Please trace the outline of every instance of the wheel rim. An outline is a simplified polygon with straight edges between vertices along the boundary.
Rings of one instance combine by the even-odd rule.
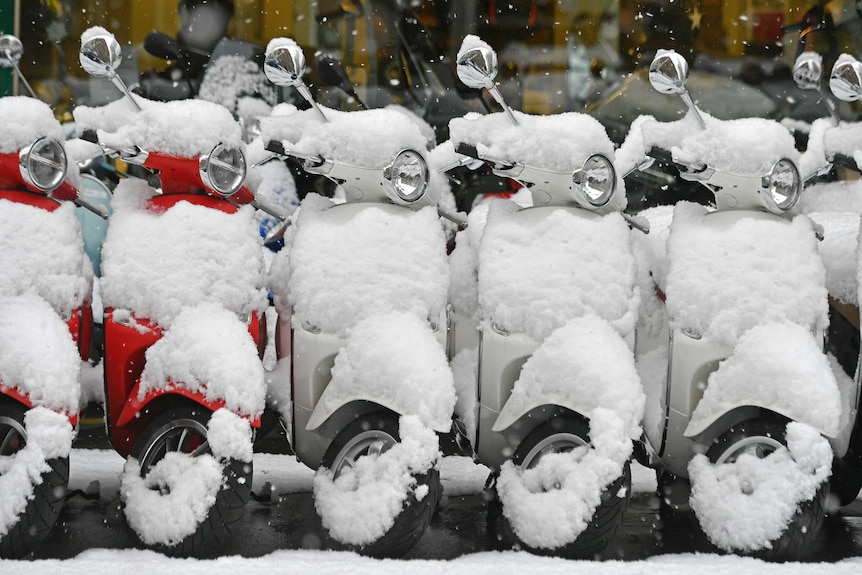
[[[589,445],[587,441],[576,434],[563,432],[550,435],[544,438],[540,441],[526,454],[521,463],[521,468],[528,469],[535,467],[543,456],[550,454],[570,452],[579,447],[583,447]]]
[[[734,443],[720,455],[716,461],[716,464],[731,463],[735,462],[741,455],[746,454],[753,455],[761,459],[766,457],[780,448],[784,445],[772,437],[764,436],[750,436],[742,439]]]
[[[338,478],[342,473],[354,467],[357,460],[366,455],[375,457],[387,451],[398,442],[392,435],[381,430],[368,430],[353,436],[338,453],[333,462],[331,470],[334,478]]]
[[[5,416],[0,416],[0,456],[7,456],[12,455],[24,447],[26,443],[27,435],[26,431],[22,423],[13,417]]]
[[[152,467],[164,458],[166,454],[172,452],[185,453],[194,456],[210,453],[207,437],[207,430],[204,424],[194,419],[184,418],[170,421],[156,431],[140,456],[141,476],[145,477]]]

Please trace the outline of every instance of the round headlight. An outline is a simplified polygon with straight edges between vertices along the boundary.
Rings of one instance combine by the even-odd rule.
[[[219,143],[209,154],[201,156],[199,163],[199,171],[201,179],[207,187],[226,197],[231,195],[239,189],[244,181],[246,173],[246,166],[244,154],[239,148],[229,148]]]
[[[775,213],[783,213],[794,207],[800,198],[802,185],[799,172],[795,164],[787,158],[782,158],[775,163],[769,173],[763,179],[762,188],[762,195],[768,209]]]
[[[616,188],[616,174],[614,166],[606,156],[599,154],[594,154],[586,159],[581,170],[577,171],[573,174],[573,185],[593,207],[601,207],[608,203]]]
[[[43,192],[50,192],[56,189],[64,180],[67,169],[67,159],[64,147],[59,141],[50,138],[44,137],[36,140],[19,152],[19,170],[25,182]]]
[[[384,181],[391,191],[401,200],[408,203],[413,203],[423,197],[427,189],[429,174],[427,163],[420,153],[408,149],[400,152],[389,166],[384,169]]]

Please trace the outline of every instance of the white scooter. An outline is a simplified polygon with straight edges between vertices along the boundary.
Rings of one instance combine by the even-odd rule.
[[[721,549],[779,559],[804,554],[806,545],[816,537],[824,516],[833,457],[846,453],[858,395],[858,384],[837,381],[821,348],[827,321],[827,296],[815,227],[805,215],[790,220],[787,213],[798,203],[803,189],[793,137],[777,122],[754,118],[724,122],[701,114],[685,89],[688,68],[685,59],[673,51],[660,51],[650,66],[650,81],[659,92],[681,95],[691,111],[677,122],[638,121],[625,146],[637,140],[649,156],[670,162],[679,169],[681,178],[703,184],[715,195],[714,209],[682,202],[675,207],[666,246],[666,260],[651,268],[654,293],[645,293],[645,307],[655,314],[638,333],[638,361],[648,396],[643,430],[650,464],[657,469],[663,509],[680,511],[691,507],[708,538]]]
[[[345,112],[319,108],[302,79],[306,64],[302,51],[291,39],[274,39],[267,48],[264,71],[276,85],[295,87],[313,107],[301,112],[286,104],[261,121],[261,131],[270,151],[301,160],[305,171],[326,176],[342,186],[345,198],[340,204],[311,192],[303,201],[294,225],[288,228],[284,248],[274,259],[269,281],[279,316],[277,334],[278,367],[270,377],[270,397],[280,398],[278,408],[289,422],[289,439],[298,459],[317,471],[314,481],[315,507],[333,542],[372,555],[398,556],[410,549],[426,529],[440,496],[438,433],[451,431],[455,391],[446,356],[448,274],[445,237],[430,190],[424,138],[416,123],[403,114],[389,109]]]
[[[639,298],[628,221],[648,231],[639,219],[622,215],[625,202],[623,183],[614,166],[614,148],[603,127],[591,117],[577,113],[534,117],[509,109],[496,88],[497,56],[480,38],[467,35],[457,57],[457,75],[469,88],[487,89],[505,110],[501,113],[450,120],[450,136],[457,153],[488,164],[495,174],[517,180],[529,190],[532,206],[524,208],[511,201],[494,200],[473,211],[453,253],[453,364],[467,381],[457,387],[478,396],[478,413],[461,413],[479,461],[500,474],[491,478],[499,501],[489,508],[489,528],[496,529],[496,510],[500,504],[517,542],[537,552],[589,558],[606,548],[621,523],[630,497],[632,442],[640,437],[644,396],[634,362],[634,338]],[[509,534],[504,523],[500,533]]]

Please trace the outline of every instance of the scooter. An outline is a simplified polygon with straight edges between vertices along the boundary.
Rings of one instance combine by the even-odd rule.
[[[84,250],[74,205],[78,201],[77,174],[68,169],[62,129],[48,105],[27,96],[11,96],[0,99],[0,115],[6,127],[0,145],[0,490],[5,498],[0,517],[0,557],[18,557],[27,553],[48,536],[63,508],[69,476],[69,457],[78,422],[81,398],[81,362],[87,360],[93,326],[90,304],[93,272]],[[16,37],[3,34],[0,38],[0,66],[17,68],[24,47]]]
[[[411,548],[426,529],[440,498],[438,433],[451,431],[455,391],[446,357],[448,273],[445,236],[436,211],[425,153],[426,139],[415,122],[400,112],[386,109],[344,112],[318,107],[302,78],[306,70],[304,53],[291,39],[281,38],[270,41],[263,70],[275,85],[295,88],[313,107],[261,119],[261,130],[269,151],[301,160],[304,170],[329,177],[343,187],[345,201],[338,203],[310,192],[302,202],[296,222],[286,231],[285,248],[277,254],[270,270],[270,287],[278,314],[277,343],[278,364],[271,376],[270,394],[281,398],[278,408],[289,423],[289,440],[298,460],[317,471],[313,484],[316,510],[332,544],[376,556],[401,556]]]
[[[126,518],[143,543],[173,555],[209,555],[220,552],[231,542],[231,531],[250,495],[252,472],[252,429],[259,426],[265,395],[264,371],[260,359],[266,346],[264,268],[261,241],[251,205],[283,219],[283,213],[255,197],[243,184],[246,174],[240,127],[224,107],[201,101],[155,102],[132,96],[116,72],[121,48],[112,34],[96,26],[83,34],[79,62],[90,75],[109,78],[127,97],[99,108],[77,107],[74,115],[81,137],[96,141],[107,151],[157,174],[161,185],[157,190],[142,180],[124,179],[117,186],[112,201],[113,213],[102,253],[102,298],[104,303],[105,349],[104,361],[107,433],[112,445],[127,461],[120,483]]]
[[[471,356],[475,368],[455,371],[467,374],[467,383],[457,385],[478,397],[477,414],[463,414],[478,460],[495,471],[491,482],[518,544],[539,552],[578,557],[593,557],[611,542],[629,504],[631,482],[630,459],[634,443],[641,435],[644,396],[634,362],[635,327],[639,297],[628,223],[648,232],[643,220],[621,213],[626,203],[622,178],[614,166],[614,147],[602,126],[591,117],[574,112],[549,116],[530,116],[510,109],[496,88],[497,56],[480,38],[467,35],[457,56],[457,76],[470,88],[487,89],[504,112],[452,120],[448,129],[457,153],[488,164],[496,175],[516,180],[529,190],[533,206],[524,208],[510,201],[497,201],[470,213],[467,229],[459,233],[453,260],[453,329],[452,354],[456,363],[469,364],[464,355]],[[496,523],[494,504],[489,510],[489,522]]]
[[[806,216],[788,217],[801,198],[802,184],[793,137],[777,122],[755,118],[721,121],[699,112],[686,89],[687,62],[674,51],[660,51],[650,66],[650,81],[658,92],[680,95],[690,110],[686,118],[665,124],[646,119],[629,136],[648,156],[676,166],[682,179],[702,184],[715,198],[711,208],[683,202],[675,206],[666,246],[667,262],[652,274],[653,288],[642,295],[662,320],[645,324],[638,334],[637,356],[646,391],[643,462],[656,468],[664,518],[692,509],[708,539],[722,550],[779,560],[802,555],[820,530],[826,508],[833,458],[846,455],[858,397],[858,383],[836,380],[822,347],[823,335],[828,323],[824,267],[818,252],[817,228]]]

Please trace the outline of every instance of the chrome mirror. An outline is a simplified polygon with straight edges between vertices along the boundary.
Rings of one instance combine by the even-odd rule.
[[[683,56],[673,50],[659,50],[652,62],[649,69],[649,80],[654,89],[665,94],[679,95],[694,114],[701,127],[705,128],[705,123],[700,112],[691,99],[686,87],[689,71],[688,63]]]
[[[830,88],[835,97],[843,101],[849,102],[862,100],[862,63],[852,58],[843,58],[838,61],[833,68],[830,78]]]
[[[32,97],[37,98],[36,94],[23,75],[18,65],[23,54],[23,44],[20,39],[13,35],[4,34],[0,36],[0,67],[14,69],[19,79]]]
[[[498,71],[498,60],[496,52],[489,46],[474,36],[468,36],[463,41],[456,64],[456,69],[459,79],[467,86],[474,89],[486,89],[504,110],[513,124],[518,125],[517,121],[498,89],[494,81]]]
[[[323,121],[327,121],[326,117],[313,98],[309,89],[302,78],[306,71],[306,61],[303,51],[293,40],[285,38],[277,41],[271,41],[266,53],[264,63],[264,71],[268,79],[277,86],[291,86],[298,90],[303,98],[310,103]]]
[[[819,53],[811,51],[805,51],[795,61],[792,73],[794,81],[799,88],[803,90],[819,90],[820,84],[822,73],[822,57]]]
[[[86,72],[91,76],[108,79],[127,96],[137,110],[141,111],[140,107],[121,78],[116,71],[122,61],[122,50],[120,44],[113,35],[106,31],[95,28],[89,28],[82,36],[82,42],[79,54],[79,62]]]

